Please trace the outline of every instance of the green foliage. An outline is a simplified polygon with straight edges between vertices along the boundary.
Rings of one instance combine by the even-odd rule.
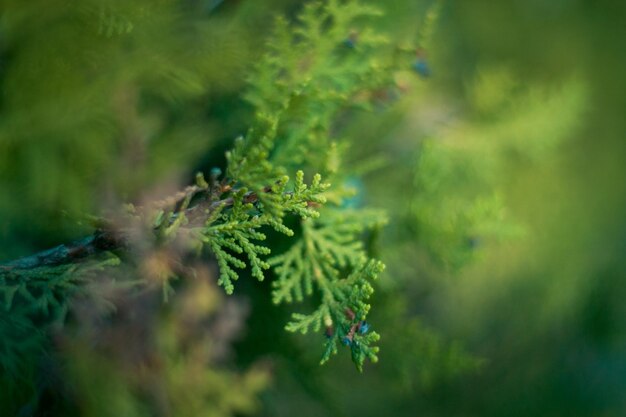
[[[449,344],[414,316],[430,300],[414,299],[414,307],[394,316],[369,315],[375,282],[385,268],[377,258],[396,260],[393,272],[403,269],[413,278],[422,267],[416,246],[423,248],[438,262],[456,271],[468,262],[485,242],[519,234],[521,229],[508,215],[505,185],[499,180],[511,156],[539,160],[569,134],[581,111],[585,90],[573,80],[558,90],[526,88],[504,69],[485,71],[469,87],[471,117],[422,142],[376,143],[385,155],[388,149],[402,155],[381,177],[385,199],[357,179],[369,163],[358,161],[368,140],[389,137],[399,119],[373,134],[366,123],[353,122],[361,110],[379,110],[425,80],[410,70],[417,50],[407,42],[399,45],[374,30],[380,11],[357,1],[306,2],[293,21],[278,17],[264,53],[249,74],[245,108],[228,122],[206,118],[204,105],[212,99],[210,91],[228,80],[234,63],[228,60],[216,71],[220,47],[230,32],[222,24],[210,30],[173,0],[160,2],[148,11],[143,3],[108,2],[86,5],[74,22],[82,29],[89,26],[97,68],[109,59],[129,61],[118,74],[113,70],[91,87],[81,82],[59,95],[64,102],[92,91],[90,101],[68,108],[78,114],[70,127],[43,124],[35,136],[50,138],[49,131],[58,128],[58,137],[71,133],[64,149],[74,160],[103,154],[86,176],[101,179],[92,191],[82,182],[76,193],[86,193],[116,185],[129,195],[164,176],[169,169],[189,165],[196,155],[205,152],[214,133],[211,122],[251,127],[226,151],[226,163],[206,180],[199,174],[194,185],[163,201],[133,200],[127,211],[95,225],[121,234],[124,242],[98,257],[58,265],[0,270],[0,286],[2,347],[0,365],[11,374],[28,374],[23,358],[51,350],[49,335],[62,327],[66,316],[79,321],[86,315],[72,303],[84,296],[99,306],[90,321],[76,325],[81,331],[117,317],[103,313],[123,304],[88,287],[101,276],[112,277],[111,286],[135,297],[158,288],[167,304],[152,308],[141,331],[154,325],[158,333],[145,336],[153,345],[141,353],[155,362],[129,365],[103,339],[126,340],[113,330],[97,341],[107,347],[89,352],[93,340],[81,334],[67,347],[65,361],[71,365],[68,376],[101,389],[92,397],[89,388],[77,390],[81,405],[91,415],[154,415],[154,408],[167,415],[167,407],[153,400],[163,393],[172,415],[247,413],[255,409],[254,397],[266,384],[265,373],[256,369],[235,372],[214,364],[211,350],[221,334],[202,337],[206,328],[190,326],[195,334],[181,334],[189,325],[187,318],[176,317],[179,298],[202,274],[213,275],[192,261],[191,253],[217,265],[216,283],[229,295],[235,293],[239,279],[271,280],[271,299],[275,305],[299,303],[284,328],[290,333],[325,333],[323,345],[306,347],[320,350],[322,365],[343,348],[361,372],[366,360],[378,362],[380,332],[391,364],[380,364],[378,372],[391,372],[405,390],[433,387],[450,376],[478,369],[479,363],[455,343]],[[7,164],[22,152],[40,152],[38,141],[20,146],[21,121],[27,105],[0,124],[0,146],[5,146]],[[388,206],[394,230],[410,236],[406,246],[388,238],[380,255],[372,243],[388,220],[384,212],[361,207],[372,199]],[[419,48],[428,48],[441,3],[436,1],[417,30]],[[77,181],[58,160],[51,159],[53,177]],[[393,291],[401,280],[386,281],[387,298],[402,299],[410,296]],[[110,160],[120,148],[128,160],[119,171]],[[66,202],[63,194],[49,195],[53,207]],[[47,122],[46,106],[33,114]],[[11,70],[4,81],[13,84],[17,75]],[[231,139],[234,128],[216,133]],[[321,344],[312,337],[303,337],[304,344]],[[74,148],[82,130],[87,139]],[[189,26],[181,27],[179,19],[184,15]],[[198,321],[213,322],[209,314]],[[103,134],[101,123],[112,128]],[[112,397],[110,409],[101,408]],[[72,203],[62,208],[81,209]]]
[[[414,317],[403,322],[399,325],[393,326],[392,331],[396,332],[396,340],[390,347],[390,355],[395,358],[394,363],[389,365],[397,372],[399,378],[398,382],[400,387],[408,392],[414,392],[418,389],[425,390],[431,389],[445,381],[461,375],[472,374],[488,365],[488,360],[478,359],[468,352],[466,347],[462,346],[459,342],[450,342],[444,339],[440,333],[429,328],[420,320]]]
[[[264,241],[267,235],[257,230],[265,226],[269,226],[288,236],[293,236],[294,232],[283,224],[283,216],[287,213],[293,213],[303,218],[316,217],[320,214],[310,207],[311,204],[322,204],[326,199],[320,194],[328,188],[328,184],[321,183],[321,176],[315,175],[309,188],[303,181],[304,172],[298,170],[292,192],[285,192],[289,177],[283,177],[266,190],[261,190],[251,194],[244,186],[232,195],[232,209],[218,216],[213,215],[214,221],[209,221],[200,232],[202,242],[208,245],[217,259],[220,269],[220,278],[217,282],[224,287],[227,293],[231,294],[234,288],[232,282],[238,279],[238,274],[231,267],[246,268],[246,263],[227,252],[227,249],[238,254],[245,253],[248,259],[252,276],[261,281],[265,278],[263,271],[271,268],[268,262],[262,260],[260,256],[268,255],[271,251],[268,247],[256,244],[251,241]],[[256,207],[250,200],[258,201]],[[221,205],[216,212],[221,212]]]
[[[577,79],[569,79],[558,88],[548,88],[537,85],[530,87],[522,86],[511,71],[501,66],[480,71],[475,80],[468,85],[468,97],[474,113],[472,118],[458,127],[449,129],[437,138],[428,139],[421,145],[414,185],[416,193],[411,208],[419,238],[435,260],[447,267],[457,269],[473,258],[479,247],[488,243],[522,235],[525,228],[512,218],[503,197],[506,191],[506,185],[503,180],[506,171],[515,160],[525,160],[537,163],[553,154],[558,145],[567,138],[576,127],[584,108],[585,88]]]
[[[14,219],[0,230],[0,257],[13,257],[53,243],[55,239],[70,239],[78,233],[74,220],[84,212],[99,213],[107,203],[104,199],[129,200],[145,189],[167,179],[182,166],[191,165],[216,142],[215,137],[224,134],[216,129],[211,118],[224,119],[213,110],[207,117],[206,104],[213,101],[212,94],[223,94],[242,85],[250,50],[240,46],[248,37],[243,21],[228,25],[223,19],[213,19],[207,25],[207,16],[181,4],[179,0],[87,0],[83,1],[39,0],[28,2],[9,0],[1,4],[0,82],[3,93],[0,123],[0,217]]]
[[[357,367],[360,371],[365,357],[377,362],[376,352],[378,348],[369,346],[380,337],[374,332],[362,335],[355,331],[366,318],[370,306],[367,301],[373,292],[370,282],[376,279],[385,266],[379,261],[368,258],[359,237],[365,230],[380,226],[385,218],[378,213],[369,213],[365,211],[333,211],[327,210],[319,220],[311,220],[303,222],[301,239],[286,252],[270,259],[269,263],[275,266],[278,277],[274,284],[273,299],[274,303],[303,301],[303,295],[312,296],[315,287],[320,293],[321,305],[311,314],[293,314],[291,322],[286,326],[287,331],[306,333],[310,330],[319,331],[323,325],[326,329],[327,341],[321,363],[325,363],[333,353],[337,353],[337,343],[343,343],[351,346],[352,356]]]
[[[391,85],[394,62],[382,59],[386,39],[359,25],[364,19],[380,14],[377,10],[354,1],[342,2],[332,0],[325,3],[307,3],[297,18],[297,26],[291,27],[285,19],[278,19],[274,33],[268,43],[269,51],[258,64],[250,82],[250,88],[246,97],[258,114],[260,128],[253,129],[229,156],[229,174],[256,192],[273,183],[283,184],[277,177],[291,166],[310,167],[328,174],[331,181],[340,179],[339,153],[332,134],[342,110],[354,103],[356,95]],[[328,197],[337,207],[320,208],[320,216],[310,216],[304,204],[297,203],[305,213],[297,213],[302,217],[300,237],[286,252],[270,259],[268,264],[260,264],[253,273],[260,277],[262,268],[268,265],[275,266],[277,279],[274,283],[273,299],[274,303],[300,301],[317,289],[321,303],[311,314],[295,314],[285,329],[294,332],[320,331],[323,322],[329,337],[322,360],[324,364],[337,349],[336,344],[342,342],[351,346],[352,358],[360,371],[365,358],[376,360],[377,348],[369,346],[379,338],[374,332],[365,335],[355,334],[355,328],[366,319],[369,307],[366,301],[373,291],[370,282],[383,270],[383,264],[367,257],[360,240],[366,230],[379,226],[385,219],[378,213],[340,208],[347,195],[340,188]],[[269,213],[280,213],[284,210],[272,200],[279,193],[262,194],[261,203]],[[346,46],[346,40],[352,33],[358,33],[358,43]],[[295,184],[294,199],[302,186],[302,173]],[[308,205],[324,203],[325,199],[308,200]],[[313,191],[320,180],[316,175],[311,186]],[[232,269],[226,271],[233,277]]]
[[[221,272],[220,282],[230,294],[233,289],[232,282],[239,276],[233,267],[242,268],[245,264],[229,252],[246,253],[254,278],[263,279],[263,271],[274,265],[278,277],[274,284],[273,299],[275,303],[301,301],[304,295],[311,296],[317,288],[322,303],[312,314],[295,314],[285,329],[305,333],[311,328],[319,332],[322,322],[328,328],[336,328],[326,345],[322,363],[336,350],[336,344],[347,337],[357,369],[361,369],[365,358],[376,360],[376,348],[369,346],[379,338],[374,332],[366,335],[355,334],[355,326],[365,320],[370,307],[366,302],[373,290],[370,283],[383,269],[382,264],[368,257],[360,240],[366,230],[379,226],[385,219],[379,213],[339,208],[348,195],[340,189],[327,195],[337,207],[331,208],[318,207],[326,202],[328,184],[321,184],[321,176],[314,175],[309,189],[303,182],[304,172],[298,171],[293,189],[287,192],[284,173],[293,167],[310,168],[327,174],[331,180],[340,180],[338,152],[332,133],[341,111],[353,103],[357,94],[391,84],[392,63],[382,60],[380,47],[386,45],[386,40],[368,29],[359,27],[359,20],[380,14],[377,10],[354,1],[345,2],[307,3],[293,27],[279,17],[273,35],[268,42],[269,52],[257,63],[246,98],[255,108],[257,122],[244,138],[239,138],[233,150],[227,154],[228,164],[227,177],[240,189],[233,197],[233,207],[218,225],[208,227],[202,234],[219,261]],[[265,239],[265,234],[254,230],[265,225],[289,236],[294,232],[283,224],[283,217],[287,212],[301,216],[301,234],[289,250],[266,261],[260,260],[270,249],[250,242]],[[352,49],[344,44],[352,31],[358,31],[358,44]],[[253,193],[256,205],[246,201],[246,193]],[[351,311],[352,317],[346,318],[346,311]]]
[[[130,208],[119,225],[108,224],[124,243],[112,242],[114,251],[128,251],[138,257],[139,270],[145,272],[141,285],[151,287],[155,281],[162,286],[165,301],[174,290],[173,279],[183,275],[194,275],[177,258],[190,248],[207,248],[219,266],[219,284],[231,295],[241,270],[248,268],[252,277],[262,281],[272,265],[277,276],[272,297],[275,303],[300,301],[318,292],[321,304],[311,314],[295,314],[285,329],[303,333],[320,330],[323,322],[329,336],[322,359],[323,364],[337,349],[337,343],[349,344],[355,366],[362,371],[364,359],[376,360],[377,347],[371,346],[380,337],[365,322],[370,306],[367,301],[373,292],[372,282],[385,266],[368,255],[361,241],[367,232],[384,224],[384,216],[380,212],[349,208],[350,191],[339,186],[346,176],[340,164],[341,154],[347,149],[335,136],[349,106],[369,107],[368,98],[379,89],[391,87],[396,61],[386,49],[387,40],[362,24],[380,11],[355,1],[342,2],[331,0],[325,3],[307,3],[292,26],[280,17],[268,42],[268,53],[261,59],[250,77],[247,101],[254,107],[255,119],[246,135],[236,140],[233,149],[227,153],[227,167],[223,178],[213,174],[210,183],[198,176],[196,185],[169,199],[152,206]],[[59,254],[46,252],[8,265],[0,274],[4,310],[23,317],[13,324],[36,325],[64,321],[69,301],[83,290],[88,273],[109,263],[71,262],[71,254],[61,245]],[[109,39],[96,44],[115,54],[119,38],[151,36],[158,28],[169,25],[158,19],[162,14],[136,6],[112,4],[92,9],[87,6],[77,25],[97,15],[99,24],[93,35]],[[145,91],[161,95],[164,84],[152,91],[147,69],[156,67],[170,75],[173,89],[195,95],[203,92],[203,80],[186,71],[195,66],[161,62],[162,55],[152,55],[139,44],[131,57],[152,56],[116,78],[114,84],[137,101]],[[264,243],[270,229],[295,240],[285,253],[266,260],[272,249]],[[305,183],[306,172],[321,172],[327,180],[338,182],[332,191],[319,174],[310,175],[310,185]],[[0,361],[7,369],[16,360],[7,341],[7,356]],[[286,216],[300,218],[298,234],[286,225]],[[84,95],[85,84],[77,84],[71,92]],[[165,20],[170,18],[170,2],[163,2]],[[285,174],[296,171],[293,184]],[[36,267],[20,267],[33,259]],[[352,44],[346,45],[346,38],[357,35]],[[53,265],[40,267],[37,263],[50,261]],[[179,39],[165,46],[175,48]],[[97,116],[86,114],[88,121]],[[14,122],[21,117],[9,117]]]
[[[333,0],[326,2],[307,2],[297,19],[297,25],[290,25],[284,18],[277,18],[275,31],[268,42],[268,53],[257,63],[246,98],[260,115],[272,115],[280,120],[275,132],[280,138],[280,146],[273,152],[272,159],[279,165],[296,165],[311,166],[317,169],[327,168],[327,152],[333,141],[331,133],[341,110],[356,104],[365,105],[362,101],[358,104],[358,95],[390,85],[393,65],[397,64],[389,59],[389,52],[384,48],[389,41],[364,24],[368,18],[381,14],[378,9],[353,1],[342,2]],[[351,35],[358,36],[353,47],[347,46],[346,41]]]
[[[623,17],[619,7],[596,2],[446,2],[435,0],[388,0],[367,6],[355,1],[87,0],[5,0],[0,7],[0,374],[0,416],[224,416],[254,413],[262,402],[262,416],[479,415],[624,415],[624,295],[624,94]],[[380,362],[362,376],[351,372],[350,355],[359,369],[380,355]],[[175,193],[197,170],[212,173],[179,193]],[[330,366],[318,367],[336,354]],[[13,262],[3,260],[36,253]]]
[[[0,344],[0,368],[9,375],[16,377],[26,372],[25,368],[34,355],[39,354],[46,346],[44,323],[62,325],[69,310],[72,297],[90,297],[94,304],[108,304],[108,308],[114,308],[99,294],[89,291],[89,284],[104,268],[120,264],[118,258],[111,257],[100,261],[91,261],[85,264],[71,264],[56,266],[43,266],[21,271],[9,270],[0,272],[0,333],[2,337]]]

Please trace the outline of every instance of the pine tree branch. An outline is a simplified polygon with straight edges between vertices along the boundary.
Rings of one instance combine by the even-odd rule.
[[[46,266],[49,267],[78,262],[83,259],[108,251],[116,250],[127,245],[127,238],[123,233],[119,233],[112,230],[98,229],[92,235],[68,244],[64,244],[39,252],[35,254],[14,260],[0,266],[0,272],[7,271],[11,271],[28,270]]]
[[[50,267],[77,263],[89,257],[108,252],[128,249],[130,240],[130,234],[128,230],[120,229],[116,230],[114,226],[110,225],[98,227],[91,235],[67,244],[62,244],[53,248],[42,251],[35,254],[19,258],[0,265],[0,273],[5,272],[30,270],[42,267]],[[211,215],[215,210],[230,207],[234,202],[233,196],[216,201],[206,198],[193,206],[183,210],[185,216],[188,221],[187,225],[194,226],[202,225]],[[195,186],[191,186],[174,197],[155,203],[155,207],[180,206],[182,200],[192,197],[208,190]],[[247,192],[242,199],[244,203],[256,203],[259,198],[257,192]],[[223,187],[218,192],[227,191],[235,193],[236,189],[231,190],[230,187]],[[271,187],[266,187],[263,192],[271,192]],[[293,194],[289,192],[283,194]]]

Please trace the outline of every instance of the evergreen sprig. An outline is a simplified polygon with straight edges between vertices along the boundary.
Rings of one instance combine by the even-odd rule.
[[[268,52],[258,63],[250,79],[246,98],[257,113],[257,122],[244,139],[240,138],[228,156],[228,174],[255,193],[266,190],[268,183],[281,184],[280,176],[293,167],[321,170],[333,181],[340,182],[340,147],[333,138],[334,127],[343,110],[355,105],[357,97],[392,85],[394,64],[384,50],[388,41],[362,24],[381,12],[377,9],[357,1],[330,1],[307,3],[292,25],[284,18],[277,18],[274,31],[268,42]],[[348,192],[336,187],[317,202],[310,197],[291,207],[284,206],[285,201],[277,201],[281,192],[259,193],[259,200],[264,211],[255,221],[281,219],[284,210],[300,215],[302,234],[287,251],[264,262],[248,256],[253,267],[253,275],[261,279],[267,266],[273,267],[277,277],[272,295],[274,303],[301,301],[317,289],[321,297],[321,304],[311,314],[294,314],[286,329],[293,332],[319,331],[323,323],[329,336],[322,362],[327,361],[339,342],[350,345],[356,367],[361,371],[365,358],[376,360],[377,348],[369,346],[379,338],[375,332],[367,332],[368,326],[363,325],[370,307],[367,301],[373,291],[370,281],[376,278],[385,266],[367,255],[361,240],[366,231],[383,223],[385,218],[380,212],[347,209]],[[230,290],[229,282],[238,275],[231,266],[243,266],[240,260],[227,253],[219,245],[214,250],[223,265],[222,280]],[[321,207],[313,216],[309,214],[311,207],[321,205],[327,198],[334,207]],[[238,242],[229,249],[239,252],[246,251]],[[296,192],[302,185],[301,173],[295,184]],[[314,177],[312,187],[320,180]]]
[[[310,330],[319,331],[323,323],[328,339],[322,360],[323,364],[337,351],[336,344],[339,342],[350,346],[356,366],[361,371],[365,357],[375,360],[378,349],[369,345],[379,339],[375,331],[368,334],[355,332],[355,328],[364,329],[361,324],[365,322],[370,306],[367,302],[373,291],[370,281],[374,280],[385,267],[382,263],[368,257],[360,239],[365,230],[381,224],[384,220],[383,216],[363,211],[351,210],[347,212],[335,209],[327,209],[319,219],[311,219],[302,222],[302,238],[286,252],[270,259],[269,263],[275,267],[278,277],[274,284],[273,299],[274,303],[302,301],[304,295],[311,296],[316,288],[320,294],[321,304],[315,311],[309,314],[295,313],[286,327],[287,331],[305,333]]]
[[[237,190],[232,197],[232,209],[208,220],[204,228],[198,231],[201,240],[210,247],[220,266],[220,278],[218,283],[224,287],[227,293],[231,294],[235,288],[231,282],[238,279],[238,274],[233,268],[245,268],[247,264],[229,252],[246,255],[251,269],[252,276],[261,281],[264,279],[264,270],[270,269],[270,264],[260,258],[271,253],[270,248],[253,242],[260,242],[266,240],[266,235],[258,229],[267,226],[288,236],[293,236],[294,232],[283,224],[284,213],[292,213],[304,219],[320,215],[311,205],[325,203],[323,193],[330,185],[321,182],[321,175],[315,175],[310,186],[304,184],[304,173],[298,170],[292,191],[285,191],[290,178],[284,176],[271,187],[267,186],[260,192],[250,192],[244,187]],[[273,198],[265,198],[270,194]],[[276,210],[273,205],[281,208]],[[272,205],[268,205],[269,200]]]
[[[246,135],[237,139],[227,158],[225,175],[214,172],[208,182],[199,174],[194,185],[172,197],[146,207],[129,207],[126,220],[119,225],[104,222],[90,239],[54,253],[43,253],[0,267],[0,291],[4,296],[2,305],[6,311],[22,308],[37,308],[39,313],[30,310],[22,315],[27,325],[38,323],[38,313],[51,314],[50,308],[64,310],[79,283],[80,272],[96,256],[103,256],[106,262],[119,259],[110,252],[127,252],[141,257],[150,252],[184,255],[165,248],[188,238],[186,247],[207,248],[216,261],[220,269],[218,283],[231,295],[242,270],[249,267],[252,276],[261,281],[271,274],[276,275],[272,295],[274,303],[299,301],[318,292],[320,302],[313,312],[294,314],[286,329],[293,332],[319,331],[324,325],[327,338],[321,363],[327,362],[339,343],[349,346],[356,366],[361,371],[365,359],[376,360],[378,334],[370,330],[366,318],[370,308],[368,301],[373,292],[372,282],[382,271],[385,265],[369,256],[362,242],[366,233],[384,223],[384,215],[375,211],[351,208],[349,192],[342,186],[347,180],[341,168],[341,153],[348,147],[336,139],[338,122],[348,107],[365,104],[359,97],[393,85],[394,62],[385,50],[388,41],[362,24],[380,13],[377,9],[353,0],[306,3],[293,25],[280,17],[268,42],[268,53],[260,59],[250,78],[246,99],[255,109],[255,119]],[[287,216],[299,217],[301,232],[285,252],[268,259],[272,249],[265,243],[267,230],[272,229],[287,237],[296,236],[294,231],[284,223]],[[156,271],[166,299],[172,289],[169,280],[188,272],[180,261],[167,258],[155,263],[162,271]],[[332,190],[319,173],[336,184]],[[14,294],[22,294],[21,303],[14,303]],[[288,172],[296,172],[294,181],[286,177]],[[151,285],[151,280],[146,277],[144,284]]]
[[[376,8],[353,0],[344,2],[331,0],[326,2],[313,2],[305,4],[295,23],[291,24],[284,18],[277,18],[274,31],[268,42],[268,52],[258,63],[249,81],[249,89],[245,97],[260,115],[274,115],[278,120],[277,133],[280,138],[280,146],[274,149],[272,158],[278,165],[290,165],[297,164],[321,167],[327,156],[327,150],[333,142],[330,132],[339,112],[344,108],[356,105],[358,95],[377,90],[391,84],[391,65],[388,57],[382,52],[389,41],[385,37],[377,34],[363,24],[368,19],[379,15],[380,11]],[[358,41],[350,40],[358,35]]]

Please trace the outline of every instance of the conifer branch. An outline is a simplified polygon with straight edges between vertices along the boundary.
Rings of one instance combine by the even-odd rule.
[[[130,240],[128,230],[115,228],[111,222],[100,222],[93,234],[67,244],[63,244],[26,256],[0,264],[0,276],[11,273],[18,274],[22,271],[46,267],[52,267],[79,263],[90,257],[95,257],[104,253],[128,249]],[[233,206],[234,202],[234,197],[228,197],[215,201],[206,199],[191,207],[186,208],[183,213],[187,221],[187,226],[190,227],[204,224],[216,211]],[[197,186],[192,186],[170,198],[156,202],[150,207],[158,207],[179,206],[185,198],[192,197],[201,192],[207,191]],[[259,201],[259,195],[255,192],[247,192],[242,196],[242,201],[247,204],[253,204]],[[285,197],[293,196],[293,192],[284,192]],[[175,212],[170,215],[174,219],[181,214]],[[267,187],[262,191],[267,193],[271,192],[271,187]]]
[[[250,76],[246,100],[254,107],[255,117],[246,135],[238,138],[227,155],[226,175],[220,180],[215,172],[208,183],[201,175],[196,178],[196,184],[169,198],[145,207],[132,207],[119,225],[109,221],[98,225],[92,236],[0,265],[0,293],[4,294],[3,308],[7,311],[17,308],[14,296],[20,293],[24,306],[34,301],[45,311],[52,302],[60,310],[67,309],[65,300],[77,291],[82,269],[99,268],[117,257],[108,256],[112,252],[131,252],[136,248],[160,249],[173,241],[189,243],[184,249],[208,250],[219,266],[218,284],[229,294],[234,291],[234,284],[245,267],[255,279],[264,280],[269,269],[275,277],[272,296],[275,303],[299,301],[318,292],[320,301],[312,313],[295,313],[285,329],[296,332],[319,331],[324,327],[327,338],[321,363],[325,363],[341,344],[348,346],[357,368],[361,371],[365,359],[376,361],[378,333],[370,330],[366,318],[370,308],[368,301],[373,292],[372,282],[385,266],[370,256],[362,242],[363,235],[385,223],[384,215],[374,211],[350,208],[350,195],[345,186],[347,178],[340,165],[342,145],[336,139],[338,119],[348,107],[368,108],[379,92],[395,90],[394,72],[397,65],[410,69],[409,63],[398,62],[386,48],[388,40],[361,23],[380,14],[378,10],[354,0],[306,3],[294,24],[279,18],[264,55]],[[273,230],[289,237],[297,234],[284,222],[287,215],[300,218],[299,228],[302,232],[284,252],[267,259],[272,249],[265,245],[266,231]],[[165,298],[172,290],[168,281],[176,276],[175,268],[158,272]],[[319,172],[336,184],[331,191]],[[285,173],[297,172],[291,183]],[[31,309],[27,309],[24,316],[27,323]]]

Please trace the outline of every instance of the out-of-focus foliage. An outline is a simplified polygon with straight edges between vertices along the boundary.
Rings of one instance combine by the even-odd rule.
[[[17,280],[3,273],[0,277],[0,289],[2,304],[0,315],[0,333],[2,337],[0,344],[0,366],[3,372],[9,379],[18,377],[31,371],[28,367],[46,346],[46,327],[43,323],[50,323],[54,326],[62,326],[68,314],[72,297],[81,296],[90,298],[94,304],[108,304],[101,294],[93,292],[89,285],[107,266],[117,265],[120,261],[116,258],[112,258],[92,262],[86,265],[65,265],[53,268],[43,266],[29,271]]]
[[[434,259],[452,268],[458,268],[471,259],[477,248],[491,240],[519,236],[524,227],[512,219],[507,219],[507,209],[503,199],[505,185],[502,180],[506,176],[511,157],[538,163],[554,155],[559,144],[571,136],[583,114],[586,93],[580,81],[570,80],[557,87],[523,86],[510,71],[504,68],[490,68],[477,73],[476,80],[468,85],[469,103],[473,112],[469,120],[454,121],[434,138],[425,140],[419,152],[415,182],[416,189],[411,209],[415,215],[417,238],[430,252]]]
[[[247,306],[239,300],[225,300],[204,270],[190,286],[179,293],[165,313],[155,314],[161,307],[160,292],[147,293],[138,299],[114,299],[119,309],[104,322],[88,303],[79,306],[82,322],[74,335],[67,336],[64,354],[68,377],[81,382],[69,394],[82,414],[92,416],[142,416],[165,415],[186,417],[199,415],[228,416],[237,413],[251,413],[258,408],[257,393],[268,385],[268,371],[260,365],[240,373],[217,364],[229,355],[229,342],[240,333]]]
[[[148,1],[51,1],[3,1],[0,23],[2,64],[2,118],[0,122],[0,217],[13,219],[4,223],[0,235],[3,256],[14,256],[25,248],[41,247],[76,233],[75,219],[81,214],[96,212],[136,195],[148,186],[163,181],[192,164],[231,128],[215,100],[242,86],[251,52],[249,38],[256,25],[212,15],[198,4],[170,0]]]

